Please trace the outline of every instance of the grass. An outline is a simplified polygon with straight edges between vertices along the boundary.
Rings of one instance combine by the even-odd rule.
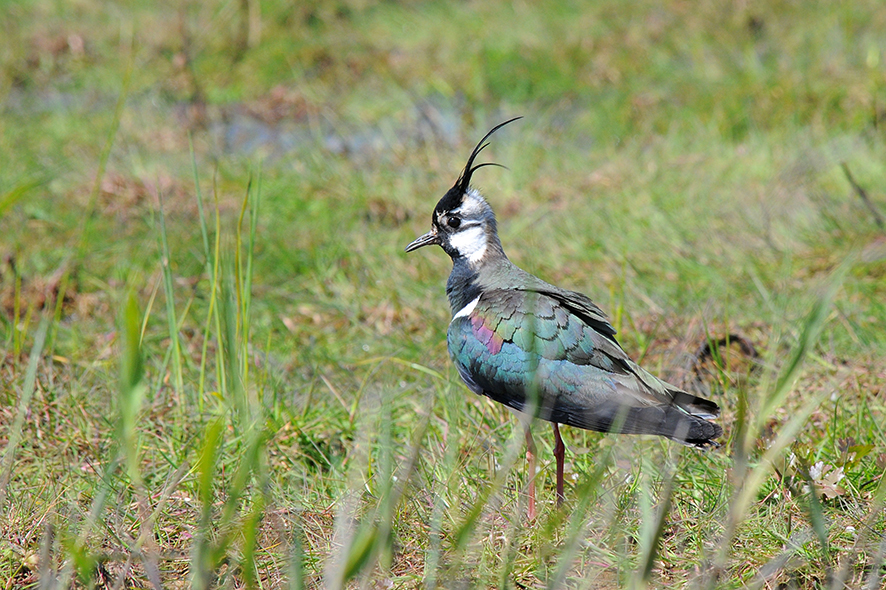
[[[115,7],[37,2],[8,4],[0,51],[0,257],[1,510],[0,577],[8,588],[127,587],[503,587],[877,588],[884,579],[886,240],[871,207],[886,214],[883,123],[886,12],[875,2],[740,3],[563,3],[553,7],[502,3],[180,3],[163,8],[139,1]],[[723,407],[724,447],[704,454],[659,440],[565,430],[568,502],[554,506],[552,440],[545,423],[532,424],[541,457],[539,519],[526,522],[523,425],[501,408],[470,393],[458,380],[445,352],[447,256],[438,251],[403,254],[405,244],[426,230],[432,206],[454,180],[475,141],[492,125],[518,113],[526,118],[497,134],[488,155],[511,170],[485,169],[475,179],[498,213],[501,238],[512,260],[548,280],[589,294],[610,315],[625,349],[653,372],[709,396]]]

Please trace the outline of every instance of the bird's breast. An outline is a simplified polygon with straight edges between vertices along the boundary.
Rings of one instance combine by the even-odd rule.
[[[486,319],[482,315],[474,313],[463,314],[459,312],[453,319],[449,327],[448,333],[451,353],[453,339],[462,344],[469,339],[473,340],[485,347],[485,353],[496,355],[501,352],[504,340],[495,330],[494,324]]]

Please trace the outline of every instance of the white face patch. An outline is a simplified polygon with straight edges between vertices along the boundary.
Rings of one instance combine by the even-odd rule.
[[[485,253],[487,246],[487,239],[485,229],[482,225],[468,226],[452,235],[449,239],[450,245],[461,255],[466,257],[470,263],[475,263],[482,259]]]
[[[458,318],[468,316],[474,309],[479,302],[480,296],[477,296],[476,298],[466,305],[454,315],[452,319],[453,321]]]

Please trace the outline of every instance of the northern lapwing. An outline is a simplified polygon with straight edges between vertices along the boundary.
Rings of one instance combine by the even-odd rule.
[[[489,144],[485,141],[498,129],[521,117],[494,126],[475,147],[458,179],[437,204],[432,215],[431,230],[406,246],[407,253],[428,245],[439,245],[451,257],[453,265],[446,289],[453,315],[447,333],[448,351],[462,379],[475,394],[484,395],[515,410],[554,423],[558,504],[564,500],[564,447],[558,424],[603,432],[659,435],[695,447],[713,446],[722,433],[721,427],[709,421],[719,414],[718,404],[688,393],[653,376],[630,359],[616,340],[616,331],[598,306],[584,294],[556,287],[520,269],[507,258],[498,236],[495,215],[486,200],[470,183],[473,173],[483,166],[498,165],[489,162],[474,165],[475,158]],[[529,518],[535,517],[535,450],[531,434],[527,428],[529,469]]]

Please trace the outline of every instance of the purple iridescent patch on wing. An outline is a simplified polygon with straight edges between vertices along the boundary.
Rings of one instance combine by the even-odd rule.
[[[474,314],[471,318],[472,329],[475,337],[484,344],[489,352],[494,355],[499,353],[502,347],[503,341],[501,337],[496,334],[494,330],[489,327],[484,321],[484,318],[478,314]]]

